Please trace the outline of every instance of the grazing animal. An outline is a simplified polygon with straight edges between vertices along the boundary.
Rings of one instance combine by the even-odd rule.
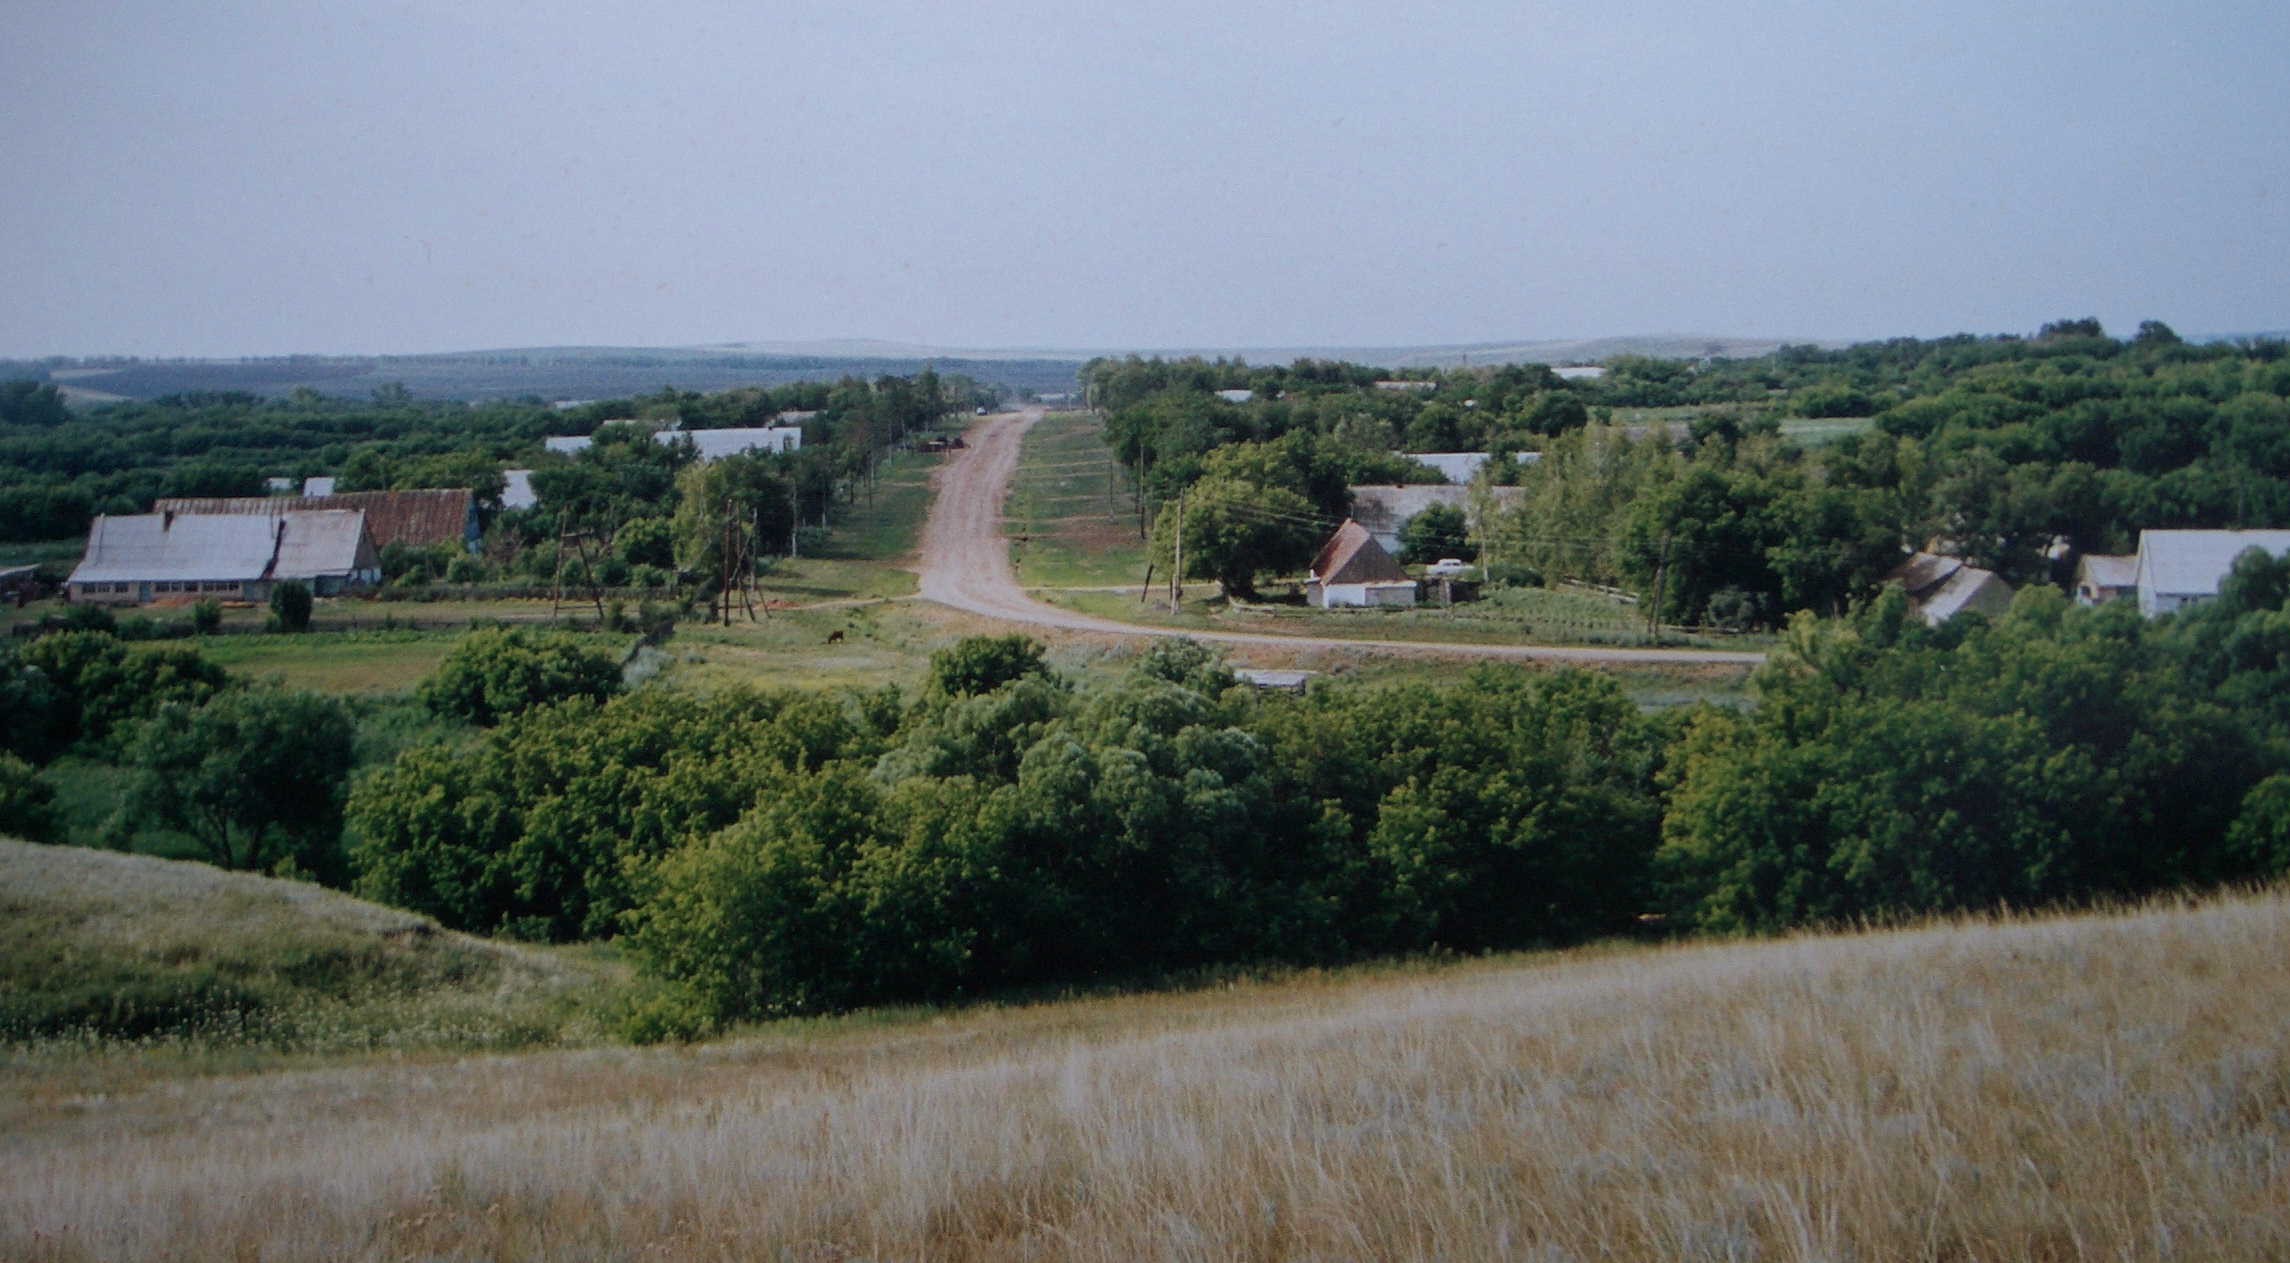
[[[826,643],[831,645],[842,643],[845,638],[845,634],[843,630],[838,629],[830,633],[826,639]]]

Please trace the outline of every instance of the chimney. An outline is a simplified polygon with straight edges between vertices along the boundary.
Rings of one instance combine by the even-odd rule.
[[[170,531],[176,514],[173,509],[164,510],[163,517],[163,532]]]

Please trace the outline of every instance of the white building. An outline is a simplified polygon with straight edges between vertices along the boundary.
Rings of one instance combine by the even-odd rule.
[[[657,443],[668,445],[689,437],[703,462],[748,452],[789,453],[801,450],[803,433],[800,425],[688,430],[660,430],[652,436]],[[587,436],[551,436],[543,441],[547,451],[573,456],[591,446],[594,440]]]
[[[2221,582],[2242,552],[2258,547],[2278,557],[2290,553],[2290,530],[2142,530],[2135,560],[2135,586],[2140,613],[2148,617],[2156,617],[2217,596]]]
[[[1420,453],[1396,452],[1392,454],[1421,463],[1437,470],[1450,484],[1469,484],[1492,457],[1488,452],[1466,452]],[[1513,458],[1518,464],[1527,465],[1539,462],[1542,452],[1513,452]]]
[[[379,559],[362,510],[322,510],[256,514],[204,514],[169,512],[94,518],[84,559],[66,582],[71,601],[121,605],[208,598],[253,601],[266,600],[274,582],[303,580],[320,596],[379,582]]]

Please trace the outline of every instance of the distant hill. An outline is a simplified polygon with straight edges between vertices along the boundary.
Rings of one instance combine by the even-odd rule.
[[[745,342],[670,348],[588,346],[508,348],[400,356],[297,356],[231,359],[156,359],[0,360],[0,378],[51,381],[82,406],[191,393],[232,391],[279,397],[303,388],[338,397],[364,397],[385,386],[402,385],[417,398],[480,401],[531,397],[547,401],[628,397],[671,387],[706,392],[753,386],[914,374],[928,364],[941,373],[960,373],[1015,394],[1051,395],[1074,390],[1078,366],[1095,356],[1219,357],[1269,365],[1305,358],[1334,359],[1392,367],[1448,367],[1513,363],[1585,364],[1628,353],[1675,358],[1762,356],[1784,344],[1781,340],[1699,335],[1663,335],[1409,346],[1173,347],[1151,348],[943,348],[866,339],[802,342]]]
[[[533,397],[547,401],[628,397],[667,388],[712,392],[747,386],[773,387],[796,382],[912,375],[929,363],[942,373],[963,374],[1013,392],[1056,393],[1075,389],[1078,359],[1054,359],[768,354],[721,347],[666,348],[548,347],[401,356],[302,356],[229,360],[81,360],[61,365],[45,361],[0,361],[0,378],[52,381],[77,402],[88,404],[198,392],[238,391],[277,397],[305,388],[331,396],[363,397],[384,386],[402,385],[417,398],[480,401]]]

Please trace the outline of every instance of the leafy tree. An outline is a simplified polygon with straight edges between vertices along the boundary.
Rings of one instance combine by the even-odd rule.
[[[990,693],[1013,681],[1046,673],[1042,645],[1026,636],[1013,634],[999,637],[968,637],[945,649],[934,652],[930,661],[930,686],[938,694],[949,697],[969,697]]]
[[[287,580],[274,584],[270,594],[269,605],[277,626],[280,630],[291,633],[306,632],[310,625],[313,607],[313,597],[307,585],[297,580]]]
[[[1427,564],[1449,558],[1468,561],[1477,559],[1477,550],[1469,538],[1467,518],[1462,507],[1435,503],[1408,520],[1400,529],[1401,561],[1413,564]]]
[[[484,629],[462,637],[416,694],[431,711],[488,727],[529,708],[579,696],[602,701],[621,690],[621,669],[613,656],[566,633],[534,633],[519,629]]]
[[[54,794],[51,787],[39,779],[35,770],[30,764],[10,753],[0,750],[0,835],[31,841],[51,841],[60,834],[60,819],[54,807]]]
[[[181,646],[142,647],[132,650],[110,634],[76,630],[44,636],[21,651],[17,660],[44,679],[47,692],[37,683],[24,679],[16,686],[27,690],[26,697],[48,696],[48,723],[29,726],[53,750],[80,740],[99,745],[112,740],[168,702],[197,707],[229,687],[229,674],[193,649]]]
[[[352,760],[354,732],[347,710],[337,701],[316,694],[245,690],[224,694],[198,708],[172,703],[160,707],[144,726],[128,757],[135,774],[129,807],[143,819],[189,834],[215,864],[228,868],[263,870],[285,861],[324,880],[339,881],[343,875],[340,841],[343,791]]]
[[[61,425],[70,419],[70,413],[59,389],[55,385],[25,380],[12,380],[0,384],[0,426],[50,427]]]
[[[1216,580],[1229,594],[1252,596],[1259,572],[1294,573],[1306,567],[1330,528],[1308,499],[1293,491],[1217,476],[1195,482],[1182,503],[1182,547],[1186,577]],[[1174,565],[1180,519],[1173,502],[1156,518],[1150,545],[1160,565]]]

